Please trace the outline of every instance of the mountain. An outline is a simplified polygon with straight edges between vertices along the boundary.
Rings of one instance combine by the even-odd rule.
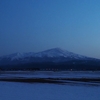
[[[41,52],[33,53],[35,52],[23,53],[16,53],[0,57],[0,64],[1,68],[5,68],[1,66],[9,66],[9,68],[16,66],[17,69],[18,67],[24,69],[22,68],[26,69],[30,68],[28,69],[37,68],[46,68],[44,69],[48,68],[50,69],[51,67],[56,68],[60,68],[60,69],[64,68],[71,69],[69,68],[76,69],[81,69],[79,68],[84,69],[85,67],[85,69],[89,68],[89,69],[96,67],[94,66],[98,66],[99,69],[100,64],[100,60],[98,59],[88,57],[73,53],[74,52],[70,52],[66,50],[63,50],[59,48],[55,48],[47,50]],[[89,67],[90,65],[90,68]]]
[[[48,61],[48,59],[53,59],[52,62],[58,61],[59,62],[64,60],[62,59],[63,57],[65,61],[66,60],[77,59],[85,59],[89,58],[87,57],[73,53],[66,50],[63,50],[59,48],[55,48],[47,50],[40,52],[36,53],[32,52],[26,53],[16,53],[0,57],[0,64],[3,64],[4,61],[4,64],[8,64],[9,62],[9,64],[18,63],[24,62],[25,63],[37,61],[39,62],[39,59],[42,59],[43,62]]]

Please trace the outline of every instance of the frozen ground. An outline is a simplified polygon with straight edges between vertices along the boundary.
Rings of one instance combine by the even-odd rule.
[[[94,81],[94,83],[95,85],[88,84],[88,82],[81,82],[84,83],[86,84],[80,84],[82,83],[79,81],[77,82],[77,81],[66,84],[50,84],[49,82],[47,83],[37,83],[17,82],[12,82],[0,81],[0,100],[100,100],[100,85],[96,85]],[[7,79],[5,78],[12,79],[16,78],[14,79],[33,78],[31,79],[38,78],[36,79],[43,78],[60,78],[75,78],[73,79],[80,78],[94,79],[96,78],[100,79],[100,72],[23,72],[19,71],[21,72],[1,72],[0,77],[0,79]],[[98,82],[97,82],[98,84],[100,83]],[[78,83],[79,84],[74,84],[77,83]]]

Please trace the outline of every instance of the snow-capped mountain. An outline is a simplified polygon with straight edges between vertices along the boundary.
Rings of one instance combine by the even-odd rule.
[[[0,64],[13,64],[22,63],[37,62],[49,62],[47,61],[52,62],[62,62],[70,60],[86,59],[88,59],[88,57],[87,57],[73,53],[66,50],[63,50],[59,48],[54,48],[52,49],[47,50],[40,52],[36,53],[32,52],[26,53],[16,53],[9,55],[0,57]]]
[[[12,60],[18,59],[16,60],[20,59],[23,59],[27,57],[63,57],[70,58],[68,57],[78,59],[83,58],[87,58],[84,56],[80,55],[70,52],[66,50],[63,50],[59,48],[54,48],[52,49],[47,50],[40,52],[36,53],[32,52],[26,53],[19,53],[19,52],[4,56],[0,57],[1,58],[8,58]]]

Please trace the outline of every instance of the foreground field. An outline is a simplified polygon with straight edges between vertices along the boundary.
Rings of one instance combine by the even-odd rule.
[[[1,72],[0,77],[0,100],[100,100],[100,76],[100,72],[24,72],[18,71],[20,72]]]

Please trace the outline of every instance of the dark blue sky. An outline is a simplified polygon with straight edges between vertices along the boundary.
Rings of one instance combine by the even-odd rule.
[[[57,47],[83,55],[89,56],[92,57],[100,58],[100,0],[0,0],[0,56],[13,53],[16,52],[30,52],[34,51],[35,52]]]

